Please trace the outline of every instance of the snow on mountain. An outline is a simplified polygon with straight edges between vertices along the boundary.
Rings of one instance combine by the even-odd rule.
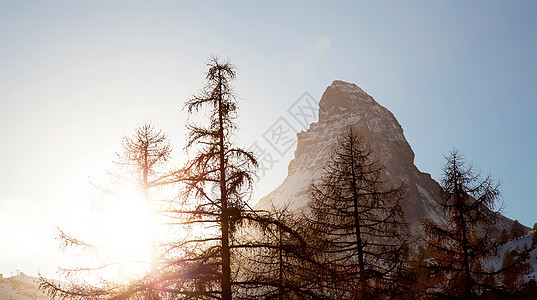
[[[0,299],[21,300],[32,300],[51,299],[45,296],[42,292],[38,290],[38,278],[21,274],[19,275],[0,279]]]
[[[530,232],[529,234],[519,239],[514,240],[507,243],[501,246],[496,249],[496,255],[490,257],[484,261],[484,268],[491,270],[498,270],[501,268],[505,258],[507,254],[513,251],[520,253],[529,250],[529,256],[526,262],[529,264],[529,269],[528,273],[523,276],[523,280],[526,282],[530,280],[537,280],[537,248],[532,248],[532,240],[533,236],[537,232]]]
[[[310,125],[309,129],[298,133],[298,141],[294,156],[288,167],[288,175],[279,187],[258,201],[255,208],[269,210],[273,207],[281,208],[288,205],[289,209],[295,211],[301,211],[307,207],[308,200],[308,190],[311,182],[321,174],[326,163],[330,158],[331,151],[336,144],[337,138],[349,124],[359,129],[373,149],[377,157],[386,168],[385,173],[388,184],[395,185],[406,183],[406,201],[404,205],[407,221],[415,234],[420,233],[421,223],[424,218],[429,218],[440,223],[444,222],[443,213],[436,203],[440,200],[440,186],[429,174],[421,172],[414,164],[414,153],[404,136],[402,127],[390,111],[375,101],[370,95],[354,84],[341,81],[334,81],[325,91],[319,103],[319,121]],[[502,216],[496,226],[499,230],[509,227],[512,221]]]

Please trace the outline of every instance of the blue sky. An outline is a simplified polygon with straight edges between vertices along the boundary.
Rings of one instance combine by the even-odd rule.
[[[405,1],[269,2],[260,4],[251,2],[151,1],[0,1],[0,109],[2,145],[0,149],[0,235],[4,246],[0,247],[0,273],[8,274],[17,269],[30,273],[54,273],[57,255],[54,228],[73,221],[87,199],[87,179],[100,176],[109,165],[119,147],[121,138],[143,122],[150,121],[168,133],[172,140],[177,164],[184,160],[185,114],[182,103],[203,86],[207,58],[211,53],[230,60],[239,69],[235,86],[241,100],[237,142],[246,147],[256,140],[306,91],[319,100],[326,86],[337,79],[355,83],[394,113],[415,153],[417,168],[439,180],[444,156],[455,146],[478,168],[501,180],[506,215],[529,226],[536,222],[537,201],[532,190],[537,166],[535,132],[537,125],[537,20],[534,16],[537,6],[533,1]],[[260,179],[253,202],[276,187],[285,177],[292,154],[288,154]]]

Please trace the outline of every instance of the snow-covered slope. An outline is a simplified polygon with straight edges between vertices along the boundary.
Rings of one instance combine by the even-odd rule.
[[[314,178],[318,178],[336,143],[337,136],[344,132],[347,126],[351,125],[360,130],[386,168],[386,176],[389,184],[398,185],[403,181],[406,185],[406,202],[404,206],[407,220],[415,234],[419,233],[422,219],[427,217],[439,222],[443,222],[443,213],[436,204],[440,196],[440,186],[429,174],[421,172],[414,164],[414,153],[403,134],[403,129],[391,112],[376,102],[370,95],[354,84],[338,81],[334,81],[325,91],[319,103],[319,121],[310,125],[309,130],[298,133],[298,141],[293,160],[289,164],[287,177],[279,187],[258,201],[255,208],[270,210],[272,206],[279,208],[288,205],[291,210],[298,211],[302,210],[307,206],[309,185]],[[500,230],[510,226],[511,220],[501,217],[497,225]]]
[[[499,247],[496,252],[496,256],[490,257],[490,259],[486,262],[485,266],[492,269],[497,270],[501,268],[506,254],[515,251],[519,253],[529,249],[529,257],[527,261],[529,265],[529,273],[524,276],[524,281],[537,280],[537,248],[532,248],[532,239],[535,232],[531,232],[531,233],[521,238],[507,243]]]
[[[38,290],[38,278],[24,275],[19,275],[1,279],[0,280],[0,299],[19,300],[32,300],[51,299],[46,297],[42,292]]]

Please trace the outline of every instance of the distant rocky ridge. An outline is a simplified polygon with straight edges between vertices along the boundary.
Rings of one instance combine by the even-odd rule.
[[[38,289],[38,282],[39,278],[20,274],[20,275],[4,278],[0,278],[0,299],[15,300],[32,300],[51,299]]]
[[[279,187],[258,201],[255,208],[269,210],[273,207],[280,208],[287,206],[294,211],[303,211],[307,206],[308,200],[308,189],[312,180],[319,177],[337,141],[337,137],[350,125],[360,130],[373,149],[377,157],[386,168],[385,173],[388,184],[397,185],[404,181],[406,188],[406,200],[404,204],[406,219],[410,224],[414,234],[419,234],[421,230],[421,223],[424,218],[430,218],[439,223],[445,222],[441,208],[436,204],[440,199],[440,185],[427,173],[421,172],[414,164],[414,153],[403,134],[403,129],[394,116],[389,110],[379,104],[369,95],[356,85],[341,81],[334,81],[325,91],[320,101],[319,121],[310,125],[310,129],[298,133],[298,142],[294,157],[288,167],[288,175]],[[496,225],[498,231],[511,225],[512,221],[502,216]]]

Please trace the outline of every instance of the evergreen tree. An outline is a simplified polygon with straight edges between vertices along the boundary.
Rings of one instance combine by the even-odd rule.
[[[230,82],[235,78],[235,69],[231,64],[219,62],[216,58],[210,58],[207,84],[200,94],[187,102],[185,106],[192,117],[196,112],[208,113],[209,120],[204,127],[190,121],[187,126],[190,131],[186,149],[196,151],[196,155],[180,171],[164,173],[155,172],[157,168],[167,161],[170,149],[162,133],[154,131],[150,124],[137,129],[135,137],[123,139],[123,151],[119,155],[118,165],[133,177],[149,202],[150,197],[149,190],[157,186],[175,184],[181,187],[177,196],[163,201],[162,212],[167,219],[170,231],[159,248],[158,261],[153,247],[153,268],[145,275],[126,283],[101,285],[96,287],[83,283],[76,283],[65,286],[42,279],[42,286],[53,297],[75,299],[221,299],[267,297],[284,299],[297,298],[321,299],[308,282],[308,273],[316,272],[309,265],[322,270],[313,258],[312,252],[302,235],[298,221],[284,220],[284,215],[253,211],[246,203],[252,187],[257,162],[251,153],[233,145],[231,138],[236,127],[234,121],[237,114],[237,102]],[[91,245],[62,233],[64,244],[92,247]],[[269,238],[250,235],[257,229],[264,234],[270,232]],[[274,262],[277,266],[277,274],[271,266]],[[300,274],[295,270],[301,265]]]
[[[95,273],[102,273],[107,271],[109,267],[115,266],[117,262],[107,262],[95,267],[83,266],[73,269],[63,269],[68,282],[64,285],[41,278],[40,286],[50,297],[62,299],[126,298],[130,296],[142,297],[146,299],[158,299],[158,292],[155,286],[145,284],[155,276],[157,265],[157,252],[154,231],[154,216],[157,212],[154,200],[151,196],[151,189],[168,184],[171,177],[168,172],[162,171],[170,157],[171,148],[166,135],[161,131],[156,131],[151,124],[147,123],[137,128],[132,136],[125,136],[122,141],[122,151],[116,154],[118,158],[115,162],[119,168],[109,173],[111,177],[111,185],[107,187],[95,186],[107,196],[115,194],[118,187],[125,186],[135,186],[147,202],[151,219],[151,272],[139,282],[132,282],[126,286],[124,283],[102,280],[101,284],[90,283],[83,279],[79,279]],[[60,230],[59,235],[63,248],[73,246],[93,255],[97,247],[90,243],[69,235]],[[106,199],[113,202],[115,199]]]
[[[334,282],[335,289],[331,292],[340,298],[355,299],[364,299],[394,295],[398,292],[408,255],[407,235],[407,227],[401,207],[404,191],[403,186],[389,188],[382,177],[384,169],[374,157],[372,152],[362,136],[350,127],[342,134],[321,178],[311,185],[310,222],[314,232],[322,241],[320,249],[325,255],[330,268],[334,270],[335,277],[324,279],[329,282]]]
[[[428,266],[431,272],[440,272],[446,274],[446,281],[435,290],[441,289],[438,295],[443,295],[455,299],[473,299],[483,292],[483,286],[485,282],[495,282],[486,278],[495,275],[482,267],[482,259],[491,254],[497,244],[489,238],[490,234],[487,230],[495,221],[499,213],[495,209],[497,200],[500,195],[499,183],[495,183],[489,175],[483,179],[476,173],[472,167],[467,165],[459,152],[454,150],[446,158],[447,162],[443,168],[442,189],[442,200],[439,204],[446,214],[447,225],[437,224],[430,220],[425,221],[429,244],[437,250],[436,264]]]
[[[189,274],[191,283],[197,286],[194,295],[200,299],[209,298],[231,299],[233,279],[232,268],[232,253],[235,230],[246,210],[246,198],[253,184],[254,176],[252,168],[257,166],[257,162],[251,153],[234,146],[230,138],[236,128],[235,121],[238,107],[231,83],[236,75],[235,67],[228,63],[223,63],[214,57],[209,60],[206,86],[199,95],[187,102],[185,106],[190,115],[201,111],[209,113],[209,123],[202,127],[190,121],[188,128],[190,132],[186,150],[196,147],[197,154],[178,175],[178,180],[186,186],[180,196],[182,199],[173,212],[179,216],[182,224],[197,227],[190,237],[173,248],[186,248],[193,249],[187,258],[181,258],[183,262],[187,259],[192,268]]]
[[[286,221],[283,214],[253,211],[246,203],[254,178],[253,168],[258,164],[252,153],[232,145],[231,138],[236,127],[234,121],[237,111],[237,103],[230,83],[235,77],[235,68],[228,63],[222,63],[211,57],[207,79],[207,85],[200,95],[187,102],[186,107],[191,115],[202,110],[209,113],[209,124],[203,127],[190,123],[188,127],[190,131],[187,149],[197,148],[197,155],[177,175],[177,180],[185,186],[178,203],[172,203],[176,208],[169,211],[177,216],[177,223],[195,228],[183,241],[173,244],[173,249],[182,249],[181,254],[170,257],[169,264],[187,266],[171,277],[184,279],[185,284],[177,294],[185,295],[185,290],[199,299],[263,298],[275,297],[280,299],[298,296],[315,295],[309,285],[303,285],[306,279],[297,273],[298,260],[310,266],[315,265],[297,224],[291,217]]]
[[[507,230],[505,228],[501,231],[499,239],[499,244],[503,244],[501,245],[508,243],[510,240],[510,236]]]
[[[506,295],[513,296],[517,294],[524,283],[523,280],[523,275],[527,274],[531,267],[527,260],[531,257],[528,250],[526,249],[519,251],[515,250],[509,251],[505,254],[504,259],[502,263],[502,267],[505,271],[502,274],[502,290]]]
[[[116,164],[120,166],[122,170],[126,171],[127,175],[118,175],[117,178],[126,179],[134,178],[136,184],[142,191],[145,200],[148,204],[149,209],[152,220],[152,226],[154,226],[154,220],[157,212],[156,205],[150,195],[151,189],[166,184],[170,176],[168,172],[164,173],[159,172],[162,167],[166,164],[170,157],[171,151],[171,146],[167,140],[166,135],[161,131],[157,131],[149,122],[136,129],[134,137],[124,137],[122,143],[122,151],[117,154],[118,158]],[[155,269],[157,261],[157,254],[154,228],[151,228],[151,265]]]
[[[510,236],[515,239],[520,239],[526,233],[526,229],[525,228],[518,220],[514,220],[510,229]]]
[[[532,240],[532,242],[531,247],[533,248],[537,247],[537,223],[535,223],[533,227]]]
[[[519,299],[530,300],[537,300],[537,283],[535,279],[531,279],[522,286],[519,293]]]
[[[325,270],[324,266],[319,262],[315,247],[311,247],[313,238],[303,219],[285,209],[277,209],[273,208],[271,212],[256,216],[252,225],[248,227],[248,235],[255,235],[255,241],[244,241],[241,262],[243,273],[241,277],[243,296],[249,299],[324,299],[323,290],[324,283],[317,280],[319,273]]]

